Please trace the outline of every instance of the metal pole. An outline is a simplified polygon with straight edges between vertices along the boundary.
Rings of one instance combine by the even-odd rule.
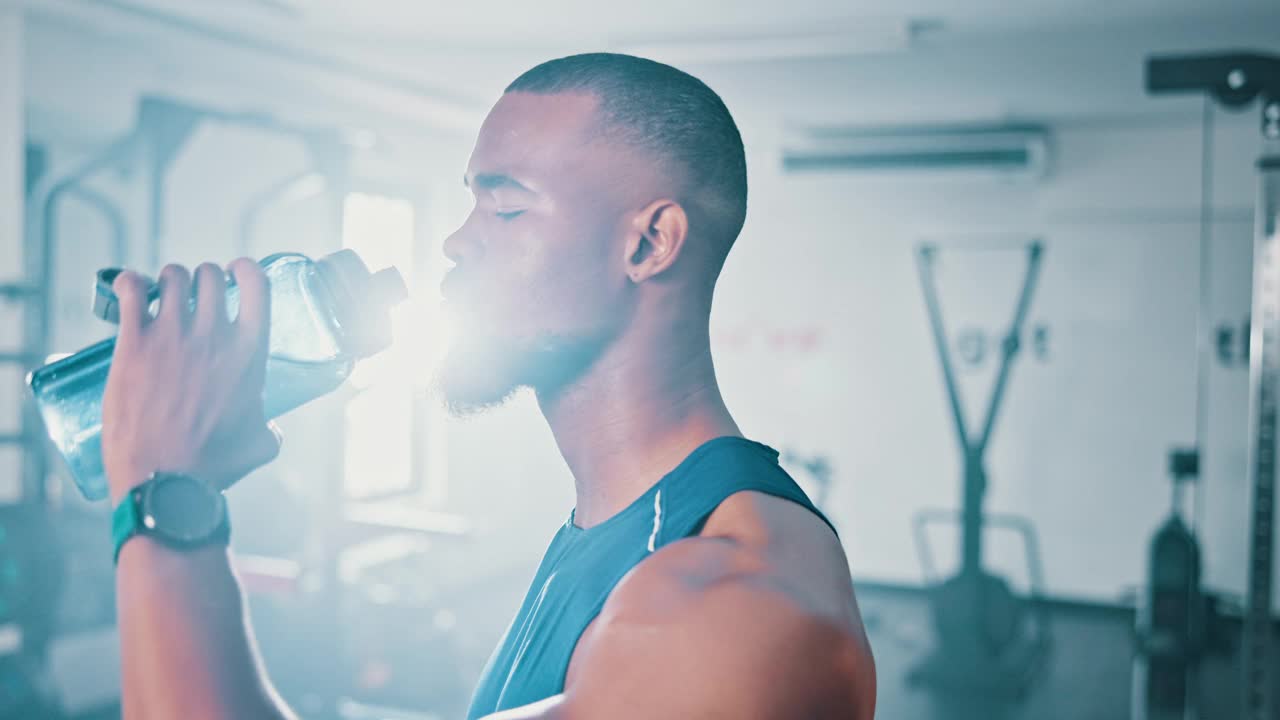
[[[27,352],[38,358],[44,358],[49,354],[53,332],[53,306],[57,250],[56,215],[58,204],[64,195],[75,189],[84,179],[101,170],[121,162],[131,154],[135,147],[136,136],[131,134],[118,140],[74,170],[33,195],[41,210],[37,217],[36,231],[30,236],[36,240],[36,246],[29,255],[37,260],[27,266],[33,269],[37,298],[27,317],[24,346]],[[43,445],[27,454],[28,459],[25,467],[24,494],[29,493],[38,501],[45,501],[48,469],[47,455]],[[34,407],[30,404],[24,416],[24,435],[43,440],[42,421]],[[116,221],[109,216],[114,226]]]
[[[128,241],[126,220],[118,205],[105,195],[84,185],[75,185],[68,190],[69,194],[74,196],[95,209],[106,219],[111,229],[111,253],[110,262],[112,266],[123,267],[126,263],[128,252]]]
[[[917,254],[917,265],[931,328],[943,374],[958,440],[961,450],[967,454],[969,439],[945,330],[940,303],[937,296],[933,267],[937,250],[935,246],[925,245],[919,248]]]
[[[967,429],[939,302],[936,291],[933,265],[936,249],[932,246],[922,246],[917,256],[921,282],[935,343],[943,371],[958,442],[963,460],[961,541],[961,575],[969,576],[977,573],[981,567],[981,508],[986,482],[981,449],[973,444]]]
[[[987,481],[984,457],[994,426],[1015,358],[1020,346],[1020,336],[1038,277],[1042,248],[1040,242],[1032,242],[1028,249],[1028,264],[1010,328],[1002,343],[1000,365],[985,416],[982,433],[978,441],[967,449],[966,487],[964,513],[963,569],[976,576],[981,570],[983,517],[982,513]]]
[[[1195,445],[1199,467],[1206,467],[1205,455],[1207,448],[1209,381],[1212,364],[1212,344],[1211,339],[1212,309],[1211,276],[1213,220],[1213,177],[1214,103],[1207,95],[1204,100],[1201,128],[1202,135],[1200,193],[1200,216],[1198,286],[1199,303],[1196,321],[1196,345],[1195,368],[1196,385],[1195,418]],[[1192,491],[1194,505],[1189,525],[1194,533],[1200,529],[1203,512],[1203,483],[1198,483]],[[1182,512],[1182,498],[1178,495],[1173,506]],[[1175,480],[1175,489],[1181,484]]]
[[[345,439],[345,413],[339,415],[328,431],[336,435],[332,444],[334,455],[332,470],[319,482],[318,528],[321,561],[319,571],[323,588],[324,617],[336,628],[342,627],[343,589],[340,567],[344,544],[348,539],[343,531],[343,517],[347,499],[344,467]],[[317,169],[324,176],[328,199],[330,252],[342,248],[346,197],[351,185],[351,169],[349,153],[342,145],[312,142],[311,149]],[[336,631],[326,639],[326,646],[333,657],[343,657],[347,649],[348,637]],[[341,688],[330,686],[321,691],[320,700],[327,713],[335,713],[339,703]]]
[[[1277,402],[1280,380],[1280,208],[1280,141],[1272,139],[1264,157],[1259,161],[1260,183],[1254,250],[1254,270],[1250,365],[1250,450],[1253,495],[1250,522],[1250,542],[1246,604],[1243,631],[1244,718],[1248,720],[1273,720],[1274,697],[1271,662],[1271,624],[1274,504],[1276,472]]]
[[[1043,248],[1039,241],[1029,244],[1028,265],[1010,329],[1002,344],[1001,364],[987,410],[982,435],[978,445],[980,452],[985,450],[989,442],[1008,381],[1013,359],[1020,347],[1022,330],[1038,278]]]

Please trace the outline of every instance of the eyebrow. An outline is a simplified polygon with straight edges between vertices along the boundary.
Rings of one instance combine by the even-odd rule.
[[[464,186],[469,188],[473,186],[477,189],[490,191],[503,188],[507,188],[527,192],[533,192],[529,188],[508,175],[497,173],[479,173],[471,181],[464,173],[463,182]]]

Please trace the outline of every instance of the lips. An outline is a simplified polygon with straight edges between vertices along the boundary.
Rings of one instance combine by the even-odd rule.
[[[459,275],[458,271],[454,270],[449,272],[441,282],[440,289],[446,311],[453,315],[460,317],[466,317],[473,320],[484,311],[486,305],[491,305],[493,297],[489,296],[486,301],[473,277]]]
[[[450,304],[455,304],[459,303],[464,295],[469,294],[464,292],[465,289],[456,269],[448,272],[440,283],[440,292],[445,301]]]
[[[519,307],[510,288],[503,285],[501,281],[492,276],[481,277],[473,271],[461,271],[455,268],[447,272],[440,284],[441,294],[446,310],[452,314],[464,317],[473,322],[504,317],[510,313],[512,306]]]

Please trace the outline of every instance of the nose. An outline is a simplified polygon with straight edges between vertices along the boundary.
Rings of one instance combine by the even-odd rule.
[[[473,225],[474,210],[467,218],[461,226],[447,237],[443,245],[443,252],[446,258],[457,265],[461,265],[465,261],[476,260],[483,252],[483,246]]]

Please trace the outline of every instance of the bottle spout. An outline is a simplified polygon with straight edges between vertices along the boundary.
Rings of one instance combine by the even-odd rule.
[[[371,290],[375,299],[389,307],[395,306],[408,299],[408,288],[400,272],[394,267],[388,267],[381,270],[374,272],[370,281]]]
[[[392,342],[390,316],[391,308],[407,299],[408,293],[404,279],[395,267],[387,267],[372,274],[354,251],[345,249],[320,258],[316,263],[317,269],[334,296],[335,316],[342,331],[344,351],[356,358],[369,357],[389,347]]]

